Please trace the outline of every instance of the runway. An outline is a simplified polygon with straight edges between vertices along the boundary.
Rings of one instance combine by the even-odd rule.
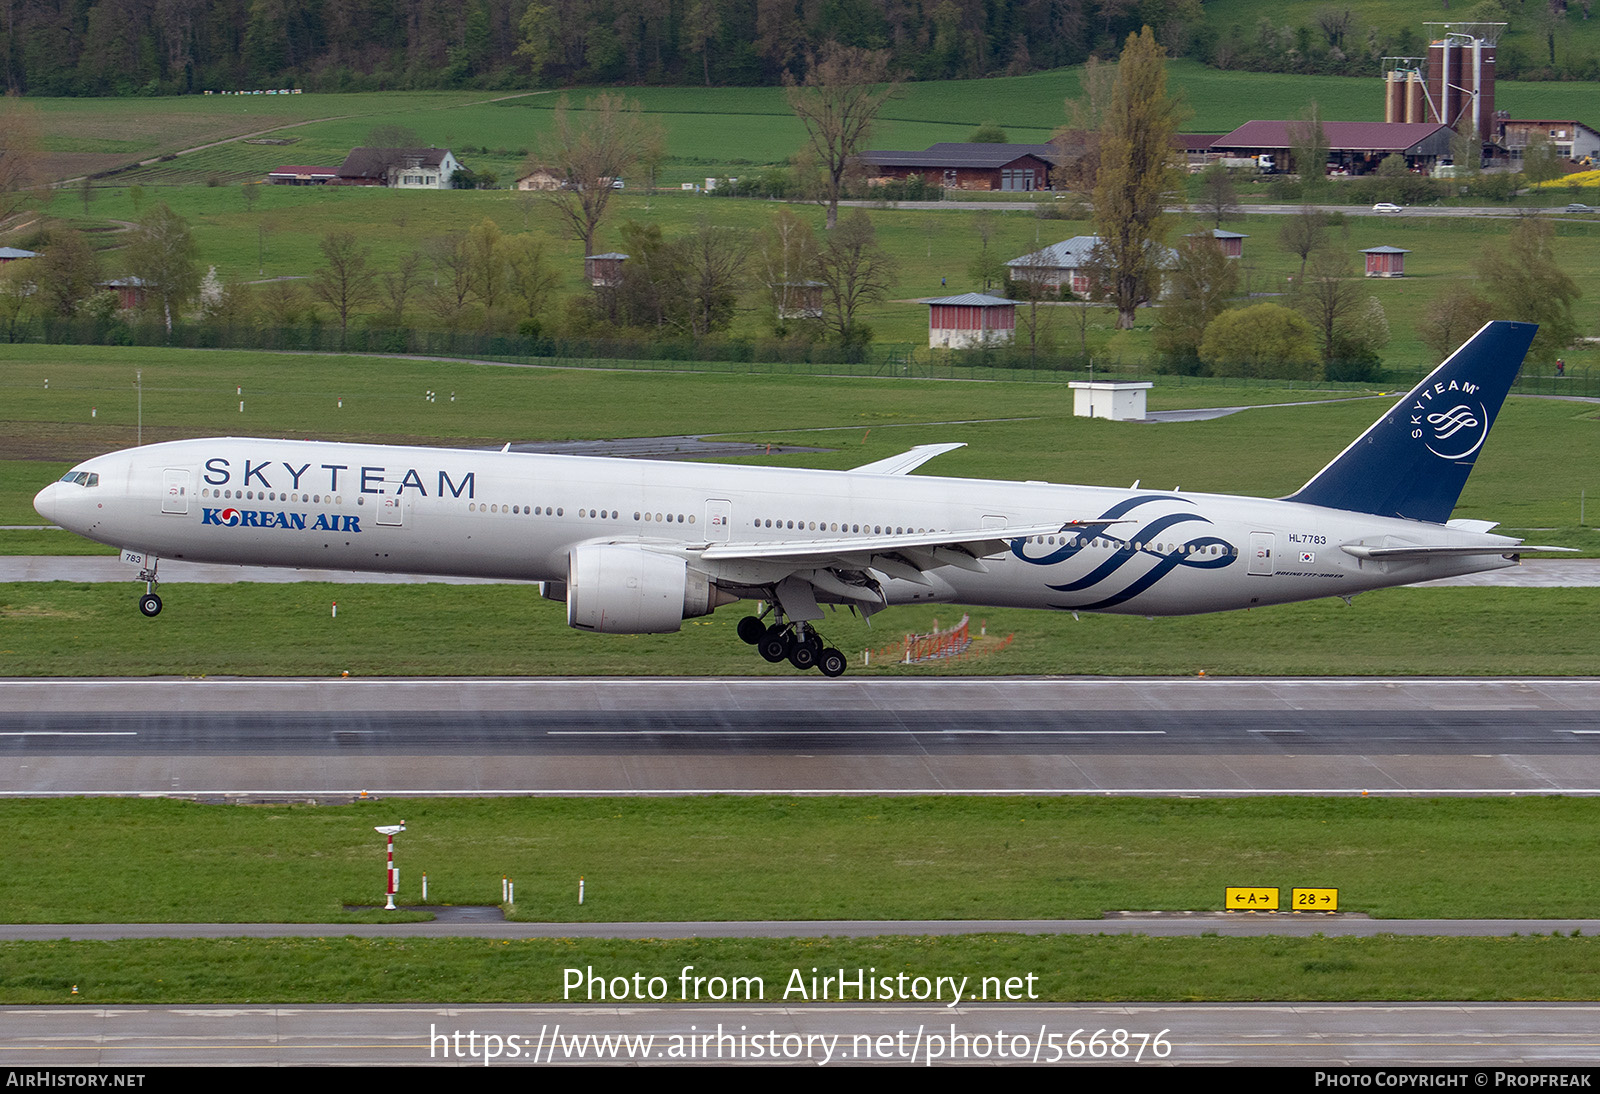
[[[934,680],[806,679],[7,679],[0,687],[0,792],[6,795],[155,794],[212,799],[346,799],[357,795],[642,794],[1439,794],[1595,793],[1600,790],[1600,679],[965,678]]]

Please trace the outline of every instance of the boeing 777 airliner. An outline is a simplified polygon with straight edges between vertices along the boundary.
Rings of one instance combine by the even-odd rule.
[[[34,506],[48,521],[121,549],[147,586],[138,606],[148,617],[158,614],[157,559],[537,580],[547,598],[566,602],[569,626],[606,633],[660,633],[743,598],[765,601],[765,611],[742,619],[737,632],[766,658],[839,676],[846,662],[814,629],[827,604],[871,613],[895,604],[944,603],[1157,615],[1191,614],[1335,596],[1515,565],[1530,546],[1490,531],[1494,523],[1449,517],[1532,340],[1535,325],[1491,321],[1298,491],[1283,499],[908,475],[927,460],[960,445],[929,445],[845,472],[245,438],[184,440],[93,457],[38,493]]]

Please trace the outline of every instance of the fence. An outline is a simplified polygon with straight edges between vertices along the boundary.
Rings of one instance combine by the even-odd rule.
[[[115,318],[27,320],[0,326],[0,337],[13,342],[264,350],[268,351],[411,355],[557,367],[899,379],[998,380],[1062,384],[1077,380],[1157,379],[1163,388],[1245,387],[1324,391],[1370,391],[1374,386],[1408,388],[1432,368],[1391,369],[1373,383],[1215,376],[1158,375],[1148,360],[1031,354],[1020,346],[951,351],[914,344],[877,344],[859,347],[676,337],[646,342],[613,339],[536,337],[396,328],[340,329],[324,325],[261,328],[204,323],[175,323],[170,333],[159,323],[127,323]],[[1600,397],[1600,370],[1570,367],[1563,378],[1531,366],[1523,370],[1512,390],[1524,394]]]

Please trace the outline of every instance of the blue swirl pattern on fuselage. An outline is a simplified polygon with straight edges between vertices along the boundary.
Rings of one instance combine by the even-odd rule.
[[[1158,553],[1148,543],[1178,525],[1194,522],[1210,525],[1210,520],[1195,513],[1162,515],[1141,528],[1136,541],[1109,536],[1102,530],[1093,535],[1081,533],[1044,556],[1031,557],[1026,553],[1027,541],[1022,538],[1011,542],[1013,556],[1032,565],[1050,566],[1072,558],[1097,538],[1118,545],[1114,552],[1085,576],[1063,584],[1047,584],[1048,588],[1063,592],[1081,592],[1099,585],[1141,554],[1156,558],[1156,564],[1116,593],[1088,603],[1052,605],[1056,607],[1083,610],[1101,610],[1124,603],[1148,589],[1178,566],[1188,566],[1203,569],[1220,569],[1233,563],[1234,556],[1231,544],[1217,536],[1197,536],[1172,545],[1177,549]],[[1091,524],[1118,519],[1139,506],[1156,501],[1194,503],[1169,495],[1148,495],[1129,498],[1111,507]],[[1212,546],[1224,547],[1224,553],[1217,555],[1202,555],[1198,551]],[[1134,541],[1143,545],[1135,549]]]

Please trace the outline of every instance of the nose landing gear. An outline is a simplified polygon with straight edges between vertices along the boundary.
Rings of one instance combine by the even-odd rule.
[[[147,568],[141,568],[138,578],[146,583],[146,591],[138,598],[138,610],[146,617],[155,617],[162,611],[162,601],[155,591],[158,585],[157,574],[158,559],[151,557]]]
[[[742,618],[738,626],[739,637],[747,643],[756,646],[759,654],[771,664],[786,660],[801,670],[817,669],[827,677],[838,677],[844,673],[848,662],[839,650],[826,646],[820,635],[805,622],[777,622],[767,626],[758,615]]]

